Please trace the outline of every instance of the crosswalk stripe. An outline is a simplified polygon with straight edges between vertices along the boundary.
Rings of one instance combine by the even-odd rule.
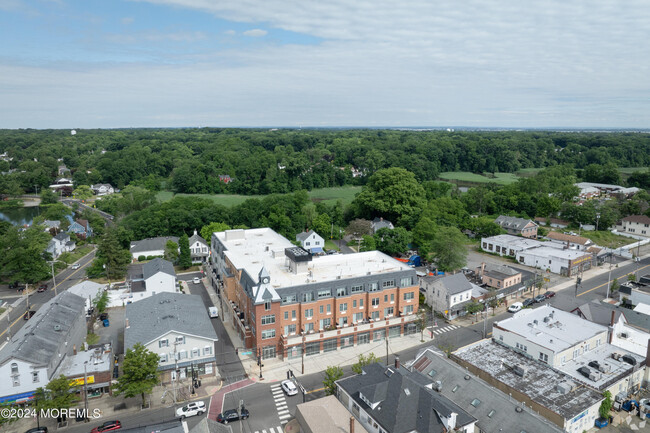
[[[289,422],[287,421],[289,420],[282,420],[281,423],[283,425]]]
[[[434,334],[437,335],[441,334],[443,332],[439,331],[434,331]]]
[[[268,430],[270,430],[270,433],[275,433],[275,431],[273,427],[272,427]]]
[[[283,419],[289,418],[290,416],[290,414],[285,414],[278,417],[282,420]]]
[[[275,394],[282,394],[283,392],[282,390],[278,389],[276,390],[272,390],[272,393]]]
[[[273,385],[272,384],[271,389],[280,389],[281,387],[281,385],[275,384],[277,385]]]
[[[275,403],[277,404],[279,401],[284,402],[286,401],[284,397],[277,397],[279,398],[274,398]]]
[[[288,414],[289,412],[289,410],[280,410],[282,411],[278,411],[279,416],[280,415],[284,414]]]
[[[281,405],[276,405],[276,407],[278,411],[280,410],[287,409],[288,406],[285,404]]]
[[[263,430],[262,433],[267,433],[267,431],[265,430]]]

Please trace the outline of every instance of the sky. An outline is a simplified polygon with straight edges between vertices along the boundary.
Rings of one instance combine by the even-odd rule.
[[[650,2],[646,0],[538,0],[534,2],[515,0],[25,0],[0,0],[0,128],[237,127],[371,127],[390,126],[399,127],[650,128]]]

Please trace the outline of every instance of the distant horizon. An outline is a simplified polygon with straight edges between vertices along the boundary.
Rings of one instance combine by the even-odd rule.
[[[353,2],[198,0],[113,0],[109,2],[78,0],[0,0],[0,95],[0,128],[66,129],[66,124],[88,129],[159,128],[220,124],[254,128],[258,125],[282,125],[289,128],[419,128],[411,125],[466,125],[471,129],[598,130],[644,130],[650,128],[650,43],[650,1],[630,0],[620,6],[608,0],[593,0],[587,4],[557,0],[540,0],[534,3],[505,1],[410,0],[404,4],[389,0],[358,0]]]
[[[618,132],[623,133],[627,132],[650,133],[650,127],[644,128],[609,127],[505,127],[501,126],[487,127],[459,126],[308,126],[285,126],[263,125],[261,126],[158,126],[124,127],[90,127],[34,128],[30,127],[20,128],[0,128],[0,131],[15,131],[28,130],[41,131],[86,131],[109,130],[186,129],[227,129],[300,130],[398,130],[454,132],[459,131],[484,132],[493,132],[504,131],[515,132],[519,131],[524,132],[531,131],[554,132]]]

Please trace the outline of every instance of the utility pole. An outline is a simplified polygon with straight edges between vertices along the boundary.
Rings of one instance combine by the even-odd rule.
[[[487,326],[488,308],[488,302],[485,302],[485,308],[484,321],[483,338],[486,338],[487,336]]]
[[[388,367],[389,363],[389,351],[388,340],[388,336],[386,333],[385,337],[386,345],[386,364]]]
[[[174,363],[175,361],[174,373],[172,379],[172,383],[174,402],[175,403],[177,402],[176,397],[176,385],[178,378],[177,379],[178,373],[178,364],[177,351],[177,347],[178,341],[174,340]]]
[[[305,341],[305,337],[303,334],[302,339],[302,357],[301,374],[305,375],[304,374],[305,370],[304,368],[305,350],[305,345],[306,347]]]
[[[257,351],[258,353],[258,364],[260,368],[260,371],[259,376],[260,380],[263,380],[262,369],[263,365],[262,360],[262,349],[260,348],[259,347]]]
[[[88,406],[87,385],[87,362],[89,361],[84,361],[84,409],[85,407],[84,414],[84,422],[88,422],[89,421],[88,414]]]
[[[609,298],[610,290],[611,275],[612,265],[612,255],[610,252],[610,263],[608,277],[608,281],[606,295],[606,299]]]
[[[51,268],[53,284],[53,288],[55,293],[55,296],[57,296],[57,288],[55,278],[54,268],[54,264],[55,260],[53,261],[51,261]]]

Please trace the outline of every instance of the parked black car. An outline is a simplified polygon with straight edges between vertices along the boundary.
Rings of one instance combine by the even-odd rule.
[[[229,422],[236,421],[240,419],[238,412],[234,409],[231,409],[217,415],[217,421],[224,424],[228,424]],[[241,419],[247,419],[249,416],[249,412],[246,408],[242,408]]]
[[[522,303],[524,307],[528,307],[533,305],[535,302],[536,301],[532,298],[526,298]]]
[[[99,319],[101,321],[108,319],[109,317],[108,313],[105,312],[100,314]]]
[[[39,427],[30,429],[25,432],[26,433],[48,433],[48,431],[47,427],[42,426],[44,427]]]
[[[546,298],[544,294],[540,294],[540,295],[535,296],[534,301],[535,303],[539,303],[544,301]]]

